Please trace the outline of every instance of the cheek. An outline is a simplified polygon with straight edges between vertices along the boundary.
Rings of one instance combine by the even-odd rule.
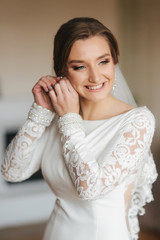
[[[77,86],[77,87],[83,82],[84,78],[83,74],[78,72],[71,72],[68,76],[69,79],[72,85]]]
[[[113,81],[115,81],[115,71],[114,73],[113,71],[112,76]]]
[[[79,78],[76,78],[78,77],[74,74],[70,75],[69,76],[69,80],[73,87],[76,88],[78,87],[79,83]]]
[[[113,82],[115,79],[115,67],[113,66],[112,65],[109,71],[110,78]]]

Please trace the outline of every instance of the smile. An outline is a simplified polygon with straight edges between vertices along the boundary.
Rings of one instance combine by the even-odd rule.
[[[86,88],[90,90],[94,90],[101,89],[104,85],[104,83],[101,84],[96,86],[86,86]]]

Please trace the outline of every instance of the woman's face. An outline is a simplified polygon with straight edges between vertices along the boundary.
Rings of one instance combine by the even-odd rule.
[[[96,102],[102,100],[107,99],[108,96],[113,86],[115,77],[115,66],[111,54],[109,44],[103,36],[95,36],[87,39],[81,39],[76,41],[73,45],[70,52],[67,63],[67,76],[75,90],[77,91],[80,96],[80,99]]]

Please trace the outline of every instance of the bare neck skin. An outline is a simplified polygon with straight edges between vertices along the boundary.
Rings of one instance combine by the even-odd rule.
[[[80,99],[80,104],[81,108],[80,113],[83,119],[86,120],[100,120],[109,118],[115,115],[118,113],[118,109],[119,107],[121,102],[115,98],[111,95],[110,94],[107,98],[97,102],[89,101],[88,101],[84,99]]]
[[[106,97],[108,98],[101,101],[97,102],[86,101],[85,99],[80,99],[80,106],[81,106],[80,110],[80,114],[84,120],[101,120],[108,119],[113,117],[124,113],[133,109],[134,107],[128,104],[117,99],[110,94]]]

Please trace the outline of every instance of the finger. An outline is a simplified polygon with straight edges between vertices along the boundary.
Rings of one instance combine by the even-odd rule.
[[[43,77],[40,79],[40,80],[44,82],[47,86],[48,90],[51,90],[53,86],[54,86],[56,82],[56,78],[52,76],[48,75]]]
[[[36,84],[33,88],[32,91],[33,93],[37,93],[42,92],[42,88],[45,92],[48,92],[48,88],[46,83],[41,80],[39,80],[37,84],[36,82]]]
[[[55,91],[52,89],[53,90],[49,91],[49,95],[52,103],[54,106],[57,102],[57,97]]]
[[[69,92],[73,93],[77,93],[75,89],[73,87],[69,80],[67,78],[66,83],[67,87],[69,91]]]
[[[60,76],[56,78],[57,82],[63,79],[64,77],[64,75],[63,75],[61,76]]]
[[[59,83],[56,83],[54,86],[54,90],[57,96],[57,98],[62,99],[63,99],[63,93],[61,87]]]
[[[66,80],[63,80],[59,81],[59,84],[61,88],[62,93],[65,95],[69,93],[69,90],[67,85]]]
[[[44,80],[45,80],[45,81],[47,85],[49,90],[51,90],[53,88],[57,81],[55,77],[48,75],[47,75]]]

